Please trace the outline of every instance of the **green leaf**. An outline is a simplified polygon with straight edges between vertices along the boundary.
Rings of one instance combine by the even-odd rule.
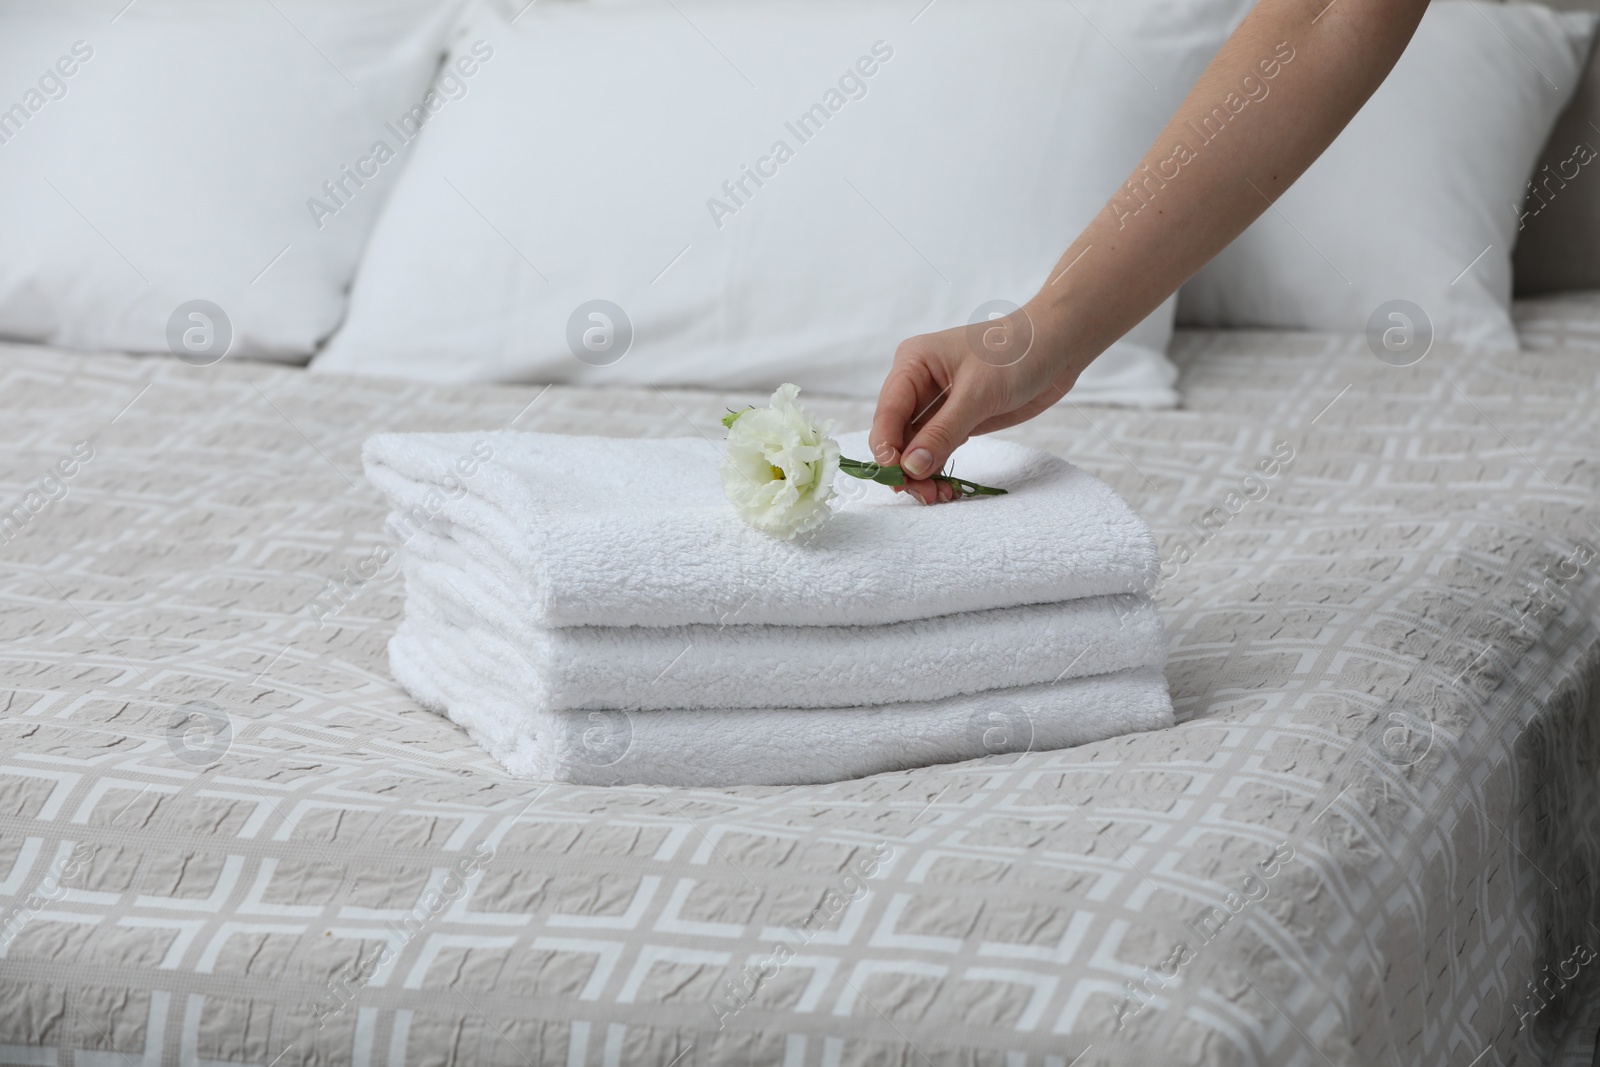
[[[903,486],[907,478],[899,465],[884,465],[840,457],[840,472],[860,479],[873,481],[887,486]],[[1008,495],[1005,489],[985,486],[940,472],[931,480],[949,482],[963,497]]]
[[[899,486],[904,484],[905,476],[899,466],[887,466],[842,457],[840,461],[840,471],[863,480],[870,480],[887,486]]]
[[[880,484],[891,486],[901,486],[905,484],[906,478],[900,466],[894,465],[890,466],[879,466],[872,476],[872,480]]]

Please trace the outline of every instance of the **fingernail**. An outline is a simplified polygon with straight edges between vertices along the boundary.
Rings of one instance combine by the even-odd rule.
[[[930,452],[919,447],[906,456],[902,464],[903,470],[914,477],[921,478],[931,473],[933,458]]]

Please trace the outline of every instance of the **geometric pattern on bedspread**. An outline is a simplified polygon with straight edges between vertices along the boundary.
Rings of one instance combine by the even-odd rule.
[[[1600,301],[1520,305],[1540,349],[1512,355],[1438,349],[1414,368],[1385,367],[1356,339],[1267,334],[1180,334],[1186,411],[1059,408],[1008,435],[1064,454],[1108,480],[1154,525],[1168,559],[1185,542],[1192,555],[1157,593],[1170,632],[1177,729],[822,786],[775,789],[583,788],[513,780],[451,723],[419,709],[388,677],[384,647],[402,612],[393,562],[371,571],[385,510],[359,470],[359,444],[374,431],[516,428],[719,439],[718,415],[751,397],[680,391],[439,387],[331,379],[231,360],[210,368],[12,347],[0,365],[0,488],[27,516],[0,556],[0,1061],[48,1064],[1006,1064],[1539,1064],[1600,972],[1596,877],[1600,583],[1593,562],[1563,566],[1581,544],[1600,545],[1600,360],[1569,338],[1600,337]],[[1247,473],[1284,442],[1295,454],[1261,499],[1240,503]],[[27,495],[81,441],[94,450],[39,506],[26,512]],[[846,427],[866,424],[868,404],[811,399]],[[1575,569],[1528,612],[1528,586]]]

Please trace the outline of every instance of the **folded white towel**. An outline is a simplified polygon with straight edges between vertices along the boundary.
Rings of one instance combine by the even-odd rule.
[[[850,485],[830,523],[791,543],[747,528],[723,497],[719,478],[721,447],[701,438],[642,440],[503,432],[490,434],[384,434],[369,439],[363,452],[367,474],[396,509],[390,532],[403,541],[437,518],[450,527],[452,536],[507,587],[508,600],[529,606],[529,624],[547,627],[715,624],[860,625],[1144,590],[1159,561],[1150,528],[1105,483],[1048,453],[985,437],[970,442],[957,453],[957,472],[964,478],[1008,489],[1009,494],[926,508],[881,486]],[[864,433],[840,437],[846,455],[868,457]]]
[[[396,677],[423,705],[450,716],[514,775],[588,785],[641,784],[676,786],[792,785],[829,782],[884,772],[1023,751],[1060,749],[1128,733],[1172,726],[1173,717],[1166,681],[1160,669],[1146,668],[952,698],[860,708],[544,712],[530,705],[521,694],[528,670],[492,631],[423,632],[408,618],[390,642],[391,667]]]
[[[770,707],[822,708],[932,700],[963,693],[1041,683],[1166,663],[1166,640],[1159,614],[1149,598],[1130,594],[965,613],[873,626],[809,626],[539,627],[530,625],[525,607],[508,601],[503,587],[473,566],[469,556],[450,538],[424,532],[409,541],[403,558],[407,614],[421,631],[490,629],[529,667],[520,695],[525,705],[539,710]]]

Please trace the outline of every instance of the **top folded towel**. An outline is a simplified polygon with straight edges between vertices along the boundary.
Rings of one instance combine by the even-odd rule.
[[[840,477],[835,516],[819,530],[788,543],[755,531],[739,520],[720,489],[721,449],[703,437],[655,440],[498,432],[479,434],[383,434],[365,442],[366,475],[392,503],[391,534],[402,541],[437,519],[532,610],[530,622],[544,627],[712,624],[852,625],[889,623],[953,613],[1141,591],[1159,563],[1156,542],[1147,524],[1106,484],[1052,454],[987,437],[972,440],[958,452],[956,470],[963,478],[1008,489],[1008,494],[927,507],[882,487]],[[864,432],[840,436],[845,455],[868,456]]]

